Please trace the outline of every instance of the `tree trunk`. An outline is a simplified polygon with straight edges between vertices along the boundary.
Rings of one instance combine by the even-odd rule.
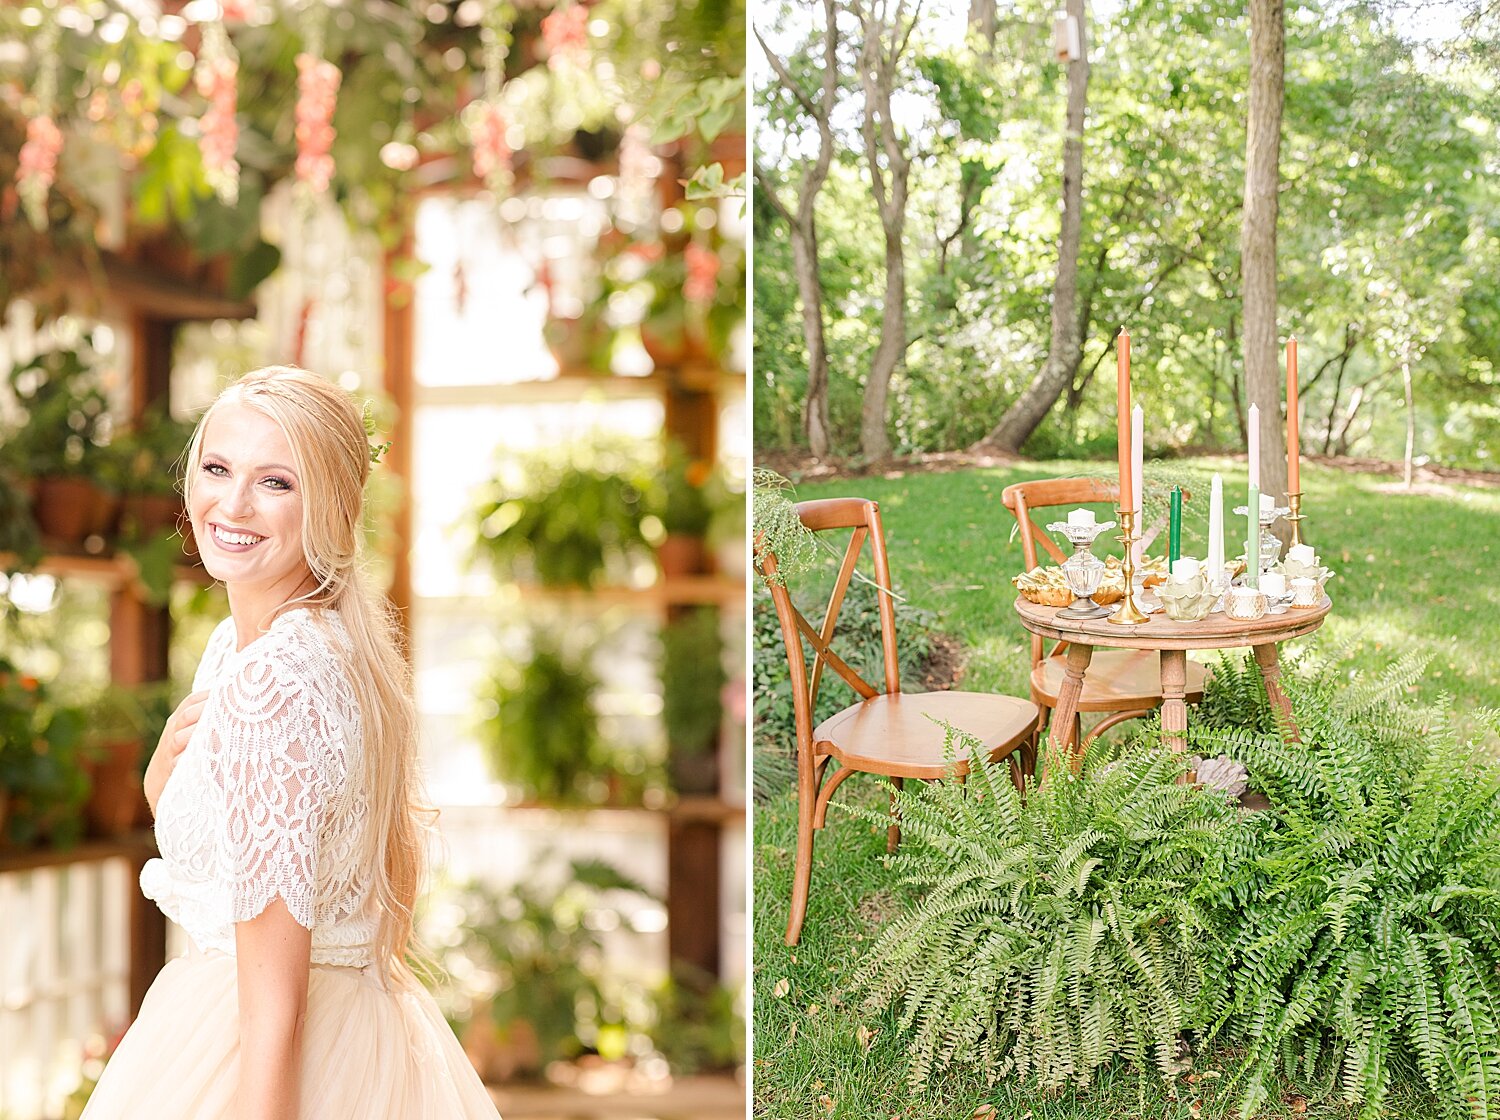
[[[828,367],[823,310],[823,292],[818,268],[816,232],[810,220],[806,231],[792,225],[793,257],[802,311],[803,336],[808,355],[808,382],[802,417],[803,429],[811,453],[815,459],[826,459],[831,449],[828,397]]]
[[[1250,76],[1245,185],[1241,249],[1243,321],[1242,341],[1247,399],[1260,409],[1260,492],[1278,496],[1285,494],[1287,479],[1286,447],[1281,398],[1282,370],[1278,357],[1277,304],[1277,228],[1280,142],[1284,89],[1284,0],[1250,0]]]
[[[870,182],[884,233],[886,274],[881,337],[867,377],[861,412],[861,453],[868,462],[880,462],[889,459],[891,451],[887,425],[887,404],[891,379],[906,350],[905,278],[903,241],[911,160],[892,114],[892,96],[898,80],[901,57],[910,41],[915,15],[906,15],[904,0],[898,0],[888,21],[883,7],[853,5],[865,33],[859,63],[859,75],[864,97],[864,112],[861,127]]]
[[[1082,362],[1082,336],[1077,314],[1078,259],[1081,236],[1083,161],[1083,144],[1089,71],[1085,0],[1067,0],[1066,11],[1079,22],[1080,58],[1068,64],[1068,88],[1063,167],[1062,211],[1058,261],[1052,303],[1050,347],[1042,368],[993,429],[975,445],[975,449],[1017,453],[1073,381]]]
[[[816,97],[800,87],[786,65],[756,33],[763,51],[782,85],[791,93],[818,128],[819,144],[813,162],[805,168],[798,193],[795,214],[782,202],[769,177],[756,166],[756,181],[789,226],[802,315],[803,337],[808,356],[808,382],[801,423],[812,456],[825,460],[831,449],[828,391],[829,373],[823,310],[823,292],[819,267],[815,203],[829,173],[834,152],[834,139],[831,122],[838,86],[836,0],[823,0],[825,21],[822,85]]]
[[[863,400],[861,420],[861,447],[864,457],[871,462],[879,462],[889,458],[891,453],[887,424],[887,405],[890,380],[906,349],[904,253],[899,231],[894,238],[888,233],[886,238],[884,308],[880,340],[872,362]]]

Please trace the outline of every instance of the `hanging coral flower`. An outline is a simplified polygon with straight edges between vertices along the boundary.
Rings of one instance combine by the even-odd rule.
[[[296,58],[299,95],[295,111],[298,152],[295,175],[317,194],[327,190],[334,171],[334,162],[329,152],[336,132],[331,124],[342,74],[336,65],[309,53],[299,53]]]
[[[720,264],[719,257],[712,251],[691,241],[685,248],[684,255],[686,277],[682,290],[683,297],[687,302],[705,304],[711,302],[716,294]]]
[[[195,82],[199,93],[208,100],[208,108],[199,120],[200,146],[206,178],[221,200],[229,205],[234,205],[238,196],[239,166],[236,159],[238,128],[236,119],[238,63],[222,24],[216,21],[204,25],[201,52],[195,73]]]
[[[588,62],[588,11],[584,5],[575,3],[557,10],[544,17],[541,23],[542,40],[547,49],[549,67],[555,71],[571,66],[584,69]]]
[[[473,155],[473,167],[475,175],[483,180],[493,191],[507,187],[512,166],[512,150],[506,136],[507,122],[500,105],[490,100],[470,106],[470,137]]]
[[[47,225],[47,197],[56,176],[57,161],[63,145],[62,133],[50,116],[37,116],[28,121],[27,137],[19,154],[19,168],[17,178],[17,189],[32,225],[40,231]]]
[[[255,0],[220,0],[221,18],[227,22],[248,22],[254,13],[256,6]]]

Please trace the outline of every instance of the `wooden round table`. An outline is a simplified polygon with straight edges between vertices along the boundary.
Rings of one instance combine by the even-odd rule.
[[[1084,620],[1057,619],[1058,607],[1038,605],[1018,597],[1015,606],[1022,625],[1032,633],[1067,643],[1065,677],[1051,721],[1054,746],[1065,750],[1064,740],[1072,729],[1093,647],[1158,650],[1161,656],[1162,725],[1173,748],[1183,750],[1187,726],[1186,683],[1186,651],[1250,647],[1266,685],[1268,696],[1291,719],[1290,705],[1279,686],[1278,642],[1316,632],[1332,607],[1326,594],[1315,608],[1291,608],[1279,615],[1268,614],[1254,621],[1235,621],[1217,612],[1198,622],[1175,622],[1160,610],[1138,625],[1117,625],[1106,617]]]

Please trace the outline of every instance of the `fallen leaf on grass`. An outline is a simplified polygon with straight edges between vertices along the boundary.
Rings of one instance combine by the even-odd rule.
[[[1301,1096],[1291,1096],[1288,1101],[1290,1111],[1294,1114],[1305,1114],[1307,1110],[1307,1099]]]
[[[1202,1102],[1196,1100],[1189,1103],[1189,1113],[1192,1120],[1199,1120],[1202,1114]]]
[[[856,1030],[856,1038],[862,1049],[868,1051],[871,1047],[875,1033],[876,1033],[861,1023]]]
[[[832,1114],[836,1107],[836,1102],[829,1095],[824,1095],[819,1098],[819,1102],[828,1114]]]
[[[773,989],[773,997],[778,999],[786,996],[790,989],[790,981],[786,978],[782,978],[777,983]]]
[[[995,1120],[996,1114],[996,1107],[990,1104],[986,1104],[980,1106],[974,1110],[971,1120]]]
[[[813,1017],[817,1015],[819,1010],[819,1005],[815,1003],[808,1005],[806,1012],[807,1017]]]

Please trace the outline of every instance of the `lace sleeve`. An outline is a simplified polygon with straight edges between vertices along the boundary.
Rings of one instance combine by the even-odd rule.
[[[332,748],[331,737],[298,667],[272,651],[249,658],[224,685],[210,716],[206,751],[217,772],[216,793],[223,797],[223,830],[218,839],[220,884],[227,895],[230,922],[254,919],[279,895],[296,921],[308,930],[314,928],[318,875],[319,839],[329,803],[341,779],[340,758]]]

